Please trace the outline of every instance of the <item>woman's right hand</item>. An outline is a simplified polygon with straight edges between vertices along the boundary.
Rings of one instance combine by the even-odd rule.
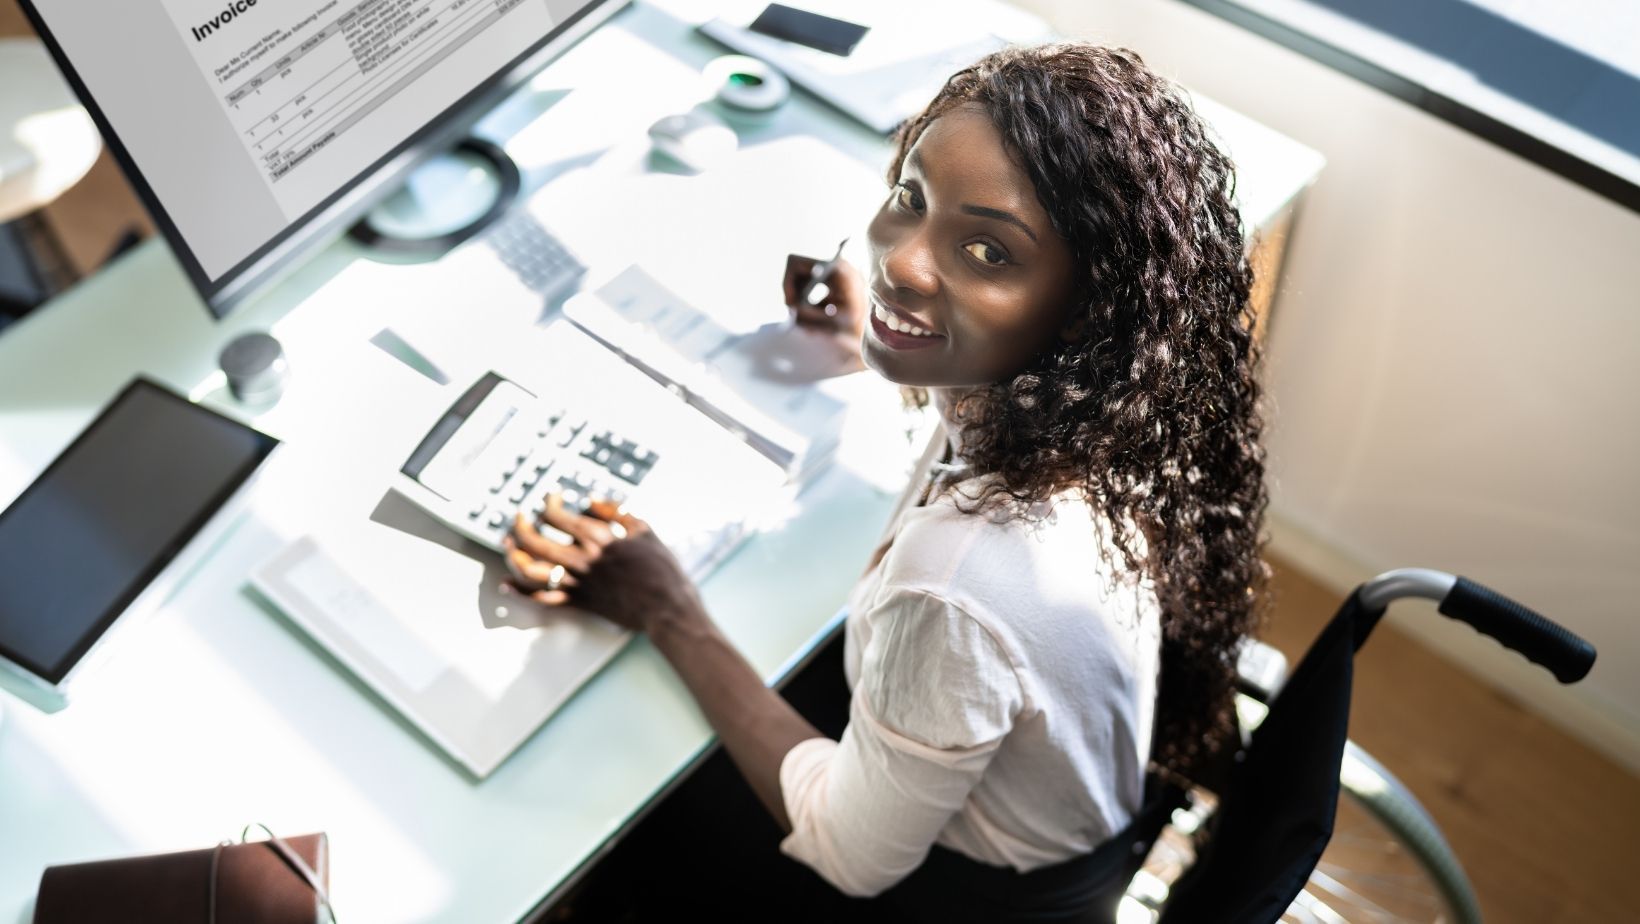
[[[857,358],[870,309],[865,282],[860,272],[845,260],[837,260],[830,276],[823,284],[827,292],[818,305],[800,303],[799,295],[813,276],[815,267],[824,261],[792,253],[787,259],[784,278],[785,304],[793,310],[795,323],[811,330],[832,335]]]
[[[603,500],[594,501],[584,515],[565,506],[559,493],[548,495],[540,520],[572,538],[568,546],[548,538],[521,512],[503,546],[512,585],[545,606],[569,605],[600,615],[623,628],[646,633],[660,627],[708,619],[695,587],[672,552],[657,538],[646,522]]]

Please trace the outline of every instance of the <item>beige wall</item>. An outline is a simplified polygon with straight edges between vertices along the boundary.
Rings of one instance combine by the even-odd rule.
[[[1520,599],[1596,643],[1601,661],[1583,684],[1565,689],[1489,641],[1414,604],[1396,618],[1438,649],[1632,767],[1640,768],[1640,394],[1640,216],[1387,95],[1176,0],[1024,0],[1068,35],[1128,45],[1159,71],[1324,153],[1328,163],[1302,212],[1275,310],[1266,376],[1274,407],[1271,447],[1277,549],[1339,585],[1391,567],[1417,565],[1464,573]]]

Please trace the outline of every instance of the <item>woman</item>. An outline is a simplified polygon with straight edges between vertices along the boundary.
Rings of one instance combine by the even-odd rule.
[[[781,847],[848,895],[902,894],[960,896],[955,905],[1002,916],[1032,905],[1031,920],[1070,919],[1110,883],[1109,849],[1139,810],[1148,760],[1163,774],[1189,778],[1228,740],[1235,647],[1255,626],[1265,571],[1258,554],[1265,495],[1248,297],[1251,276],[1231,195],[1234,171],[1179,93],[1125,50],[1073,44],[1002,51],[955,75],[929,107],[899,132],[887,199],[869,227],[870,266],[834,277],[825,310],[796,304],[813,261],[793,257],[784,283],[798,321],[860,345],[865,363],[890,380],[930,392],[948,432],[950,459],[926,485],[924,505],[905,507],[847,604],[845,666],[853,693],[847,730],[834,742],[771,691],[717,630],[673,558],[640,519],[600,504],[582,517],[552,506],[545,518],[577,541],[558,546],[521,520],[508,558],[518,584],[545,605],[575,604],[648,635],[693,693],[743,777],[787,835]],[[560,563],[570,575],[550,590],[544,578]]]

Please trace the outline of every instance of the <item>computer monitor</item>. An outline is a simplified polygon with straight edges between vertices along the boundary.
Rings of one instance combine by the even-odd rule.
[[[282,267],[355,221],[429,155],[452,147],[479,116],[564,50],[627,3],[622,0],[19,0],[212,312],[221,317]]]

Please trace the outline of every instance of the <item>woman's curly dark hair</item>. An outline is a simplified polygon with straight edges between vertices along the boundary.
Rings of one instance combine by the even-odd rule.
[[[994,474],[978,501],[1027,504],[1079,487],[1109,523],[1126,570],[1151,580],[1161,605],[1163,642],[1153,757],[1164,772],[1195,778],[1234,731],[1233,697],[1237,644],[1258,627],[1268,570],[1261,557],[1262,520],[1267,501],[1249,291],[1253,281],[1237,211],[1233,204],[1234,170],[1179,90],[1150,71],[1132,50],[1070,43],[1003,50],[954,75],[924,111],[901,127],[888,181],[896,183],[909,149],[933,121],[959,105],[983,108],[1028,176],[1057,233],[1069,243],[1080,278],[1071,322],[1081,322],[1082,337],[1053,346],[1015,377],[977,389],[958,401],[952,415],[971,471]]]

